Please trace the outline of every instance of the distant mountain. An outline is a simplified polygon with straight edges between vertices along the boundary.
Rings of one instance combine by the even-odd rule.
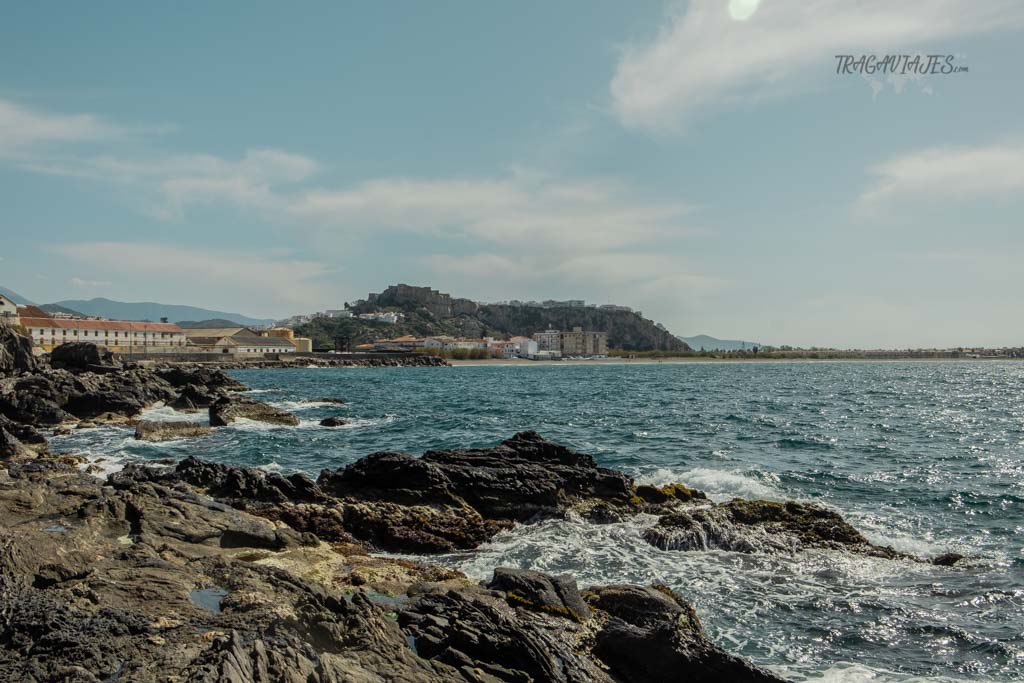
[[[176,321],[181,328],[185,329],[218,329],[238,327],[240,324],[232,320],[220,318],[197,321]]]
[[[677,338],[689,345],[694,350],[721,351],[750,350],[755,347],[761,348],[762,344],[755,342],[736,340],[725,340],[719,339],[706,335],[698,335],[691,337],[679,337]]]
[[[102,298],[95,298],[88,300],[68,300],[58,301],[55,305],[74,310],[86,315],[122,320],[143,320],[158,321],[165,316],[171,322],[184,321],[206,320],[218,318],[228,320],[241,325],[267,325],[276,322],[272,319],[257,319],[235,313],[224,312],[183,305],[170,305],[152,302],[120,302]]]
[[[86,317],[81,312],[56,304],[46,304],[38,307],[49,313],[60,313],[80,317]]]
[[[34,305],[34,303],[16,292],[7,288],[0,286],[0,295],[3,295],[17,305]]]

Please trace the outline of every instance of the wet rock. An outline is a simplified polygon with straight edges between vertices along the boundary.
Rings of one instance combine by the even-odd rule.
[[[233,395],[220,397],[209,407],[210,425],[215,426],[226,426],[232,423],[235,419],[242,418],[286,426],[296,426],[300,423],[297,417],[285,411],[256,400]]]
[[[684,510],[661,516],[657,525],[643,532],[645,540],[662,550],[705,550],[716,549],[747,553],[756,552],[795,552],[810,548],[820,548],[851,551],[874,556],[894,558],[905,557],[891,548],[873,545],[837,513],[818,505],[776,501],[735,499],[726,503]]]
[[[552,576],[534,571],[510,568],[496,568],[491,581],[487,584],[488,588],[504,592],[510,605],[524,607],[582,622],[590,617],[590,611],[580,594],[575,579],[568,575]]]
[[[706,500],[706,495],[701,491],[687,487],[681,484],[675,483],[660,487],[649,485],[637,485],[635,495],[645,502],[655,504],[662,504],[673,500],[686,502],[696,500]]]
[[[199,423],[183,421],[155,421],[143,420],[136,425],[135,438],[139,440],[152,441],[164,441],[172,439],[195,437],[207,435],[213,431],[211,427]]]
[[[315,400],[317,402],[334,404],[339,405],[343,405],[347,404],[347,401],[343,399],[335,397],[322,397]]]
[[[341,417],[337,416],[331,416],[320,421],[320,426],[331,427],[340,427],[348,424],[348,421]]]
[[[966,559],[966,556],[953,552],[942,554],[932,559],[931,561],[933,565],[948,567],[953,566],[962,560]]]

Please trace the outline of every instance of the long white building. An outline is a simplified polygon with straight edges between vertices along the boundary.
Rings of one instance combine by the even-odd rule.
[[[105,346],[115,352],[171,351],[187,345],[184,331],[177,324],[143,322],[56,318],[50,317],[28,316],[23,309],[20,313],[20,321],[34,344],[49,352],[55,347],[68,342],[89,342]]]

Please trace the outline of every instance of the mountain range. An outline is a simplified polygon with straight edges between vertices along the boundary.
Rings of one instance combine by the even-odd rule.
[[[107,318],[117,320],[144,320],[157,321],[165,317],[172,322],[218,319],[228,320],[238,325],[257,326],[273,324],[276,320],[255,318],[236,313],[226,312],[185,305],[171,305],[152,302],[123,302],[102,298],[94,298],[87,300],[64,300],[39,306],[50,312],[62,312]],[[0,293],[18,305],[28,305],[34,302],[12,290],[0,286]]]
[[[762,347],[761,343],[739,340],[728,340],[718,339],[705,334],[688,337],[677,337],[695,350],[716,351],[724,351],[749,350],[755,347]]]

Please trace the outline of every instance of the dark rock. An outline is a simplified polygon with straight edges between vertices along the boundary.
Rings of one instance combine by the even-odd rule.
[[[183,421],[153,421],[143,420],[136,425],[135,438],[140,440],[151,441],[163,441],[172,439],[203,436],[212,432],[212,428],[199,423]]]
[[[289,426],[297,426],[299,422],[298,418],[286,411],[274,407],[262,402],[238,396],[222,396],[209,406],[210,425],[215,426],[226,426],[232,423],[235,419],[244,418],[274,424]]]
[[[23,460],[35,458],[37,454],[26,446],[15,436],[2,427],[0,427],[0,460]]]
[[[232,501],[254,501],[278,503],[291,501],[314,502],[326,500],[326,496],[310,478],[300,473],[285,476],[255,468],[240,468],[222,464],[206,462],[190,457],[178,463],[172,479],[181,480],[206,491],[215,497]]]
[[[176,388],[184,388],[190,385],[204,387],[209,391],[242,391],[247,388],[242,384],[220,369],[202,365],[174,364],[157,366],[153,369],[153,373]]]
[[[954,552],[942,554],[932,559],[932,564],[939,566],[950,567],[967,558],[965,556]]]
[[[9,375],[25,372],[32,372],[37,368],[37,362],[32,351],[32,343],[30,338],[20,334],[8,325],[0,322],[0,376]]]
[[[316,400],[316,402],[336,404],[337,405],[343,405],[347,404],[347,401],[343,399],[334,397],[322,397]]]
[[[576,644],[581,640],[574,623],[560,618],[515,610],[499,595],[479,590],[464,589],[424,594],[398,613],[398,623],[410,639],[418,655],[426,660],[443,664],[463,672],[468,681],[493,681],[563,683],[611,683],[612,679]],[[559,627],[553,627],[547,620],[557,620]]]
[[[222,394],[216,390],[210,390],[207,386],[192,384],[186,384],[179,395],[170,405],[173,409],[184,411],[193,411],[200,408],[207,408],[215,402]]]
[[[30,425],[17,422],[0,413],[0,429],[4,429],[16,438],[24,445],[38,452],[46,452],[48,443],[45,436],[36,429]]]
[[[575,579],[568,575],[552,576],[529,570],[509,568],[496,568],[491,581],[487,584],[488,588],[505,592],[510,606],[520,606],[579,621],[583,621],[590,617],[590,611],[580,594]]]
[[[773,501],[735,499],[726,503],[683,510],[662,516],[656,526],[645,531],[644,538],[651,544],[664,550],[702,550],[717,549],[748,553],[765,551],[794,552],[809,548],[821,548],[852,551],[864,554],[890,558],[905,557],[891,548],[875,546],[838,514],[821,506],[790,501],[783,503]]]
[[[586,593],[591,606],[612,616],[595,637],[594,654],[604,662],[618,679],[630,683],[666,682],[684,680],[699,683],[716,683],[720,681],[760,683],[780,683],[781,679],[715,647],[706,637],[694,609],[668,588],[618,585],[592,589]]]
[[[338,427],[343,426],[348,424],[348,421],[338,416],[331,416],[320,421],[320,426],[331,427]]]
[[[706,500],[706,495],[701,491],[678,484],[671,484],[661,487],[657,487],[650,485],[638,485],[635,490],[636,496],[645,502],[655,504],[662,504],[674,500],[685,502],[696,500]]]
[[[121,368],[120,363],[115,362],[114,354],[105,347],[87,342],[67,342],[54,347],[50,354],[50,364],[55,368],[60,368],[75,371],[85,371],[97,368],[104,369],[108,368],[116,370]]]

